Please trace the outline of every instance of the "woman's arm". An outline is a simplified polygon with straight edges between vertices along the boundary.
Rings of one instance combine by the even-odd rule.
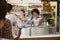
[[[37,27],[40,27],[38,26],[42,25],[43,21],[44,23],[44,19],[45,18],[41,19]]]

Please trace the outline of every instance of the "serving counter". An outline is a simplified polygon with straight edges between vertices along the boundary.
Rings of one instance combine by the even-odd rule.
[[[60,35],[59,34],[56,34],[52,35],[47,35],[35,36],[30,36],[28,37],[29,36],[25,37],[21,37],[20,40],[60,40]]]
[[[59,40],[60,38],[60,34],[56,33],[52,31],[52,35],[51,32],[49,35],[48,28],[39,28],[31,27],[29,28],[25,28],[27,29],[23,28],[22,31],[22,32],[20,39],[21,40]],[[23,34],[23,32],[24,32],[26,33]],[[54,27],[53,29],[55,29]],[[24,35],[25,34],[27,35]],[[24,30],[24,31],[23,31],[23,30]]]

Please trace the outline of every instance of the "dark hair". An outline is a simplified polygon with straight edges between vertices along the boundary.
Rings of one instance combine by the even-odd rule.
[[[33,9],[31,12],[32,15],[34,11],[35,12],[39,15],[40,13],[38,9]]]
[[[6,4],[7,2],[8,1],[4,0],[5,2]]]
[[[4,0],[0,0],[0,20],[3,19],[5,19],[5,16],[7,11],[8,5],[7,7],[7,2]]]
[[[25,10],[23,9],[20,10],[24,13],[25,13]]]
[[[10,12],[13,6],[12,5],[8,3],[8,12]]]

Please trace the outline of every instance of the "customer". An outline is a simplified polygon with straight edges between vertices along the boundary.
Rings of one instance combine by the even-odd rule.
[[[43,22],[44,21],[42,17],[40,17],[40,13],[38,9],[33,9],[31,12],[32,16],[33,14],[32,23],[34,27],[39,27]]]
[[[8,39],[13,40],[12,31],[12,29],[11,24],[9,20],[5,18],[7,11],[8,7],[7,3],[3,0],[0,0],[0,40],[2,39],[6,39],[7,40]]]
[[[18,17],[13,13],[11,13],[12,8],[13,6],[12,5],[8,3],[8,11],[6,17],[8,19],[11,21],[12,28],[12,32],[14,39],[16,35],[16,31],[18,31],[17,23],[18,21]]]

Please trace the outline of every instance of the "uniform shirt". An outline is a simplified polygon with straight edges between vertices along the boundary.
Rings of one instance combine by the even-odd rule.
[[[26,20],[26,22],[24,22],[20,19],[18,19],[18,27],[21,28],[28,27],[26,25],[27,23],[27,19],[25,18],[22,20]]]
[[[33,16],[32,22],[33,22],[35,27],[37,27],[39,23],[42,18],[42,17],[37,18],[37,19],[34,17]]]

